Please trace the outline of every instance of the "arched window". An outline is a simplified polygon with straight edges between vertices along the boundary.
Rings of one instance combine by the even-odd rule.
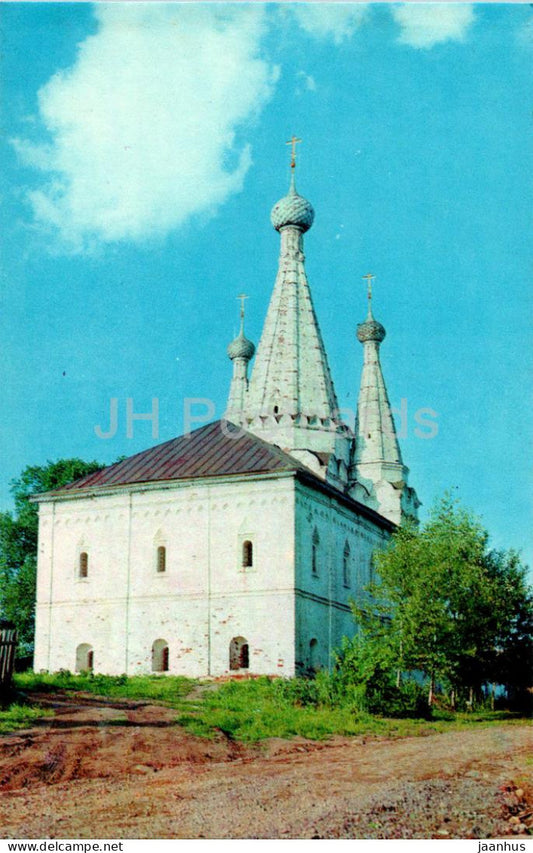
[[[157,547],[156,560],[156,568],[158,573],[162,573],[166,571],[166,548],[164,545],[160,545]]]
[[[350,548],[348,542],[346,541],[343,553],[343,583],[344,587],[349,588],[351,584],[350,557]]]
[[[253,565],[253,543],[249,540],[244,540],[242,547],[242,568],[251,568]]]
[[[79,578],[88,578],[88,554],[85,550],[79,553]]]
[[[249,646],[247,640],[242,637],[236,637],[231,640],[229,648],[229,666],[230,670],[249,669]]]
[[[94,653],[92,648],[88,643],[83,643],[78,645],[76,651],[76,672],[83,672],[87,671],[92,672],[94,667]]]
[[[158,529],[154,536],[152,541],[153,545],[153,570],[159,574],[164,574],[167,570],[167,538],[164,531],[162,529]]]
[[[157,639],[152,646],[152,672],[167,672],[169,669],[169,650],[167,641],[164,639]]]
[[[318,549],[320,541],[317,529],[315,528],[313,533],[312,540],[312,557],[311,564],[312,574],[318,577]]]

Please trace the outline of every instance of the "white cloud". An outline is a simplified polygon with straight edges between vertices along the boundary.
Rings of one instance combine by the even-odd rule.
[[[298,83],[296,91],[297,95],[302,93],[302,89],[307,92],[312,91],[312,92],[316,91],[317,87],[316,81],[312,75],[308,75],[305,71],[301,70],[297,72],[297,77]],[[301,86],[299,85],[301,82]]]
[[[240,190],[251,161],[250,147],[235,142],[240,125],[254,119],[271,94],[277,70],[259,57],[258,50],[265,23],[263,7],[220,6],[216,4],[103,3],[94,5],[100,29],[81,44],[75,65],[54,75],[39,92],[39,117],[51,140],[48,144],[35,144],[30,139],[13,141],[23,161],[44,172],[48,181],[28,194],[38,223],[57,231],[62,241],[79,250],[96,242],[137,241],[167,233],[195,214],[214,211],[230,194]]]
[[[402,29],[398,39],[401,42],[417,48],[429,48],[436,44],[450,40],[462,41],[474,19],[474,8],[472,4],[459,4],[444,2],[437,2],[428,4],[415,2],[389,6],[393,16]]]
[[[305,3],[294,3],[289,7],[295,17],[298,24],[305,32],[317,38],[330,38],[337,44],[352,36],[368,12],[367,4],[363,3],[307,2]]]

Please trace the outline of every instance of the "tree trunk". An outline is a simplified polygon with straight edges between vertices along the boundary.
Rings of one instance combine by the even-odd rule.
[[[430,680],[429,692],[428,697],[428,703],[430,707],[431,707],[434,701],[435,685],[435,678],[434,674],[432,674]]]
[[[452,688],[450,695],[450,704],[452,711],[456,711],[456,698],[455,689]]]

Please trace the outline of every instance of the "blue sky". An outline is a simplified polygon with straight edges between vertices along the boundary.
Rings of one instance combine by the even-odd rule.
[[[126,436],[126,399],[132,397],[135,413],[147,412],[158,398],[160,442],[182,432],[184,398],[209,398],[222,416],[232,371],[225,349],[238,327],[237,293],[247,292],[247,333],[257,344],[276,272],[279,239],[269,222],[270,209],[289,186],[289,136],[300,136],[297,187],[316,207],[315,225],[305,237],[308,275],[341,406],[354,410],[363,358],[354,330],[367,311],[362,275],[375,273],[375,314],[389,333],[382,347],[383,367],[393,407],[406,409],[400,445],[425,510],[447,488],[483,518],[495,545],[520,548],[530,564],[531,494],[531,200],[530,105],[532,12],[529,4],[457,4],[209,3],[0,3],[3,143],[0,195],[3,239],[0,332],[3,346],[0,508],[10,508],[9,481],[26,466],[73,455],[109,463],[153,444],[151,422],[135,421],[132,439]],[[415,435],[417,411],[433,409],[439,433],[430,439]],[[118,399],[118,429],[113,439],[98,438],[94,426],[108,430],[110,398]]]

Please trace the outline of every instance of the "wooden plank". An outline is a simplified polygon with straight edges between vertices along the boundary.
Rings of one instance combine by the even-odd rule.
[[[0,686],[7,686],[11,679],[14,667],[15,656],[17,641],[16,629],[10,626],[0,627]]]

